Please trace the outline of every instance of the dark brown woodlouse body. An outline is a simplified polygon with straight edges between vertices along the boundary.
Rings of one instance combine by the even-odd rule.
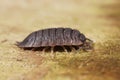
[[[62,47],[64,51],[64,49],[72,50],[71,49],[71,47],[75,49],[81,49],[86,50],[91,49],[93,48],[92,44],[93,44],[92,40],[89,39],[84,36],[84,34],[80,33],[78,30],[69,28],[47,28],[49,29],[44,29],[33,32],[26,37],[23,41],[18,43],[17,46],[24,49],[36,49],[49,47],[52,48],[53,51],[53,48],[58,47],[58,52],[59,50],[59,48]]]

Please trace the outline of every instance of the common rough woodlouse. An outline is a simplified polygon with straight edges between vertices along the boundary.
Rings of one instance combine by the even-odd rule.
[[[75,50],[81,49],[86,51],[89,50],[93,49],[93,41],[85,37],[85,35],[78,31],[78,30],[70,28],[65,28],[59,27],[61,28],[52,28],[44,29],[36,31],[33,32],[26,37],[22,42],[18,42],[17,46],[24,49],[40,50],[43,49],[41,50],[46,50],[48,49],[46,48],[50,48],[48,50],[54,51],[57,50],[57,51],[61,51],[62,48],[62,51],[72,51],[74,48],[74,50],[77,49]]]

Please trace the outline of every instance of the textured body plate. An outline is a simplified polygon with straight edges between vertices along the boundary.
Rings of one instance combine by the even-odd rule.
[[[22,48],[27,47],[38,47],[53,46],[70,46],[74,45],[75,46],[82,45],[85,40],[85,36],[77,30],[69,28],[49,28],[47,29],[40,30],[30,33],[32,34],[28,35],[29,36],[25,38],[22,42],[17,45],[20,47],[24,47]]]

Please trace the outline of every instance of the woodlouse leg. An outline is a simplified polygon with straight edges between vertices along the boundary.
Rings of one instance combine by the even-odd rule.
[[[63,46],[62,47],[67,54],[67,49]]]
[[[76,51],[74,47],[70,46],[70,48],[72,52]]]
[[[81,46],[79,46],[79,50],[83,50],[83,47]]]
[[[33,51],[34,51],[37,49],[35,48],[30,49]]]
[[[42,53],[45,54],[45,51],[50,47],[45,47],[44,49],[43,47]]]
[[[54,51],[54,47],[51,47],[51,53],[52,55]]]
[[[56,54],[52,54],[54,53],[54,46],[52,46],[51,49],[51,57],[54,58]]]

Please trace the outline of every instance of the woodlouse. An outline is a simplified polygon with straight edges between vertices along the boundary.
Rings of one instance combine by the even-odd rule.
[[[69,51],[69,50],[71,51],[72,49],[76,49],[91,50],[93,47],[93,41],[85,37],[85,35],[78,31],[79,30],[68,28],[64,28],[60,27],[62,28],[52,28],[44,29],[36,31],[33,32],[26,37],[23,41],[18,43],[17,46],[24,49],[32,49],[37,50],[42,48],[42,50],[47,49],[45,48],[50,48],[51,51],[55,50],[56,48],[58,51],[62,49],[64,51]]]

